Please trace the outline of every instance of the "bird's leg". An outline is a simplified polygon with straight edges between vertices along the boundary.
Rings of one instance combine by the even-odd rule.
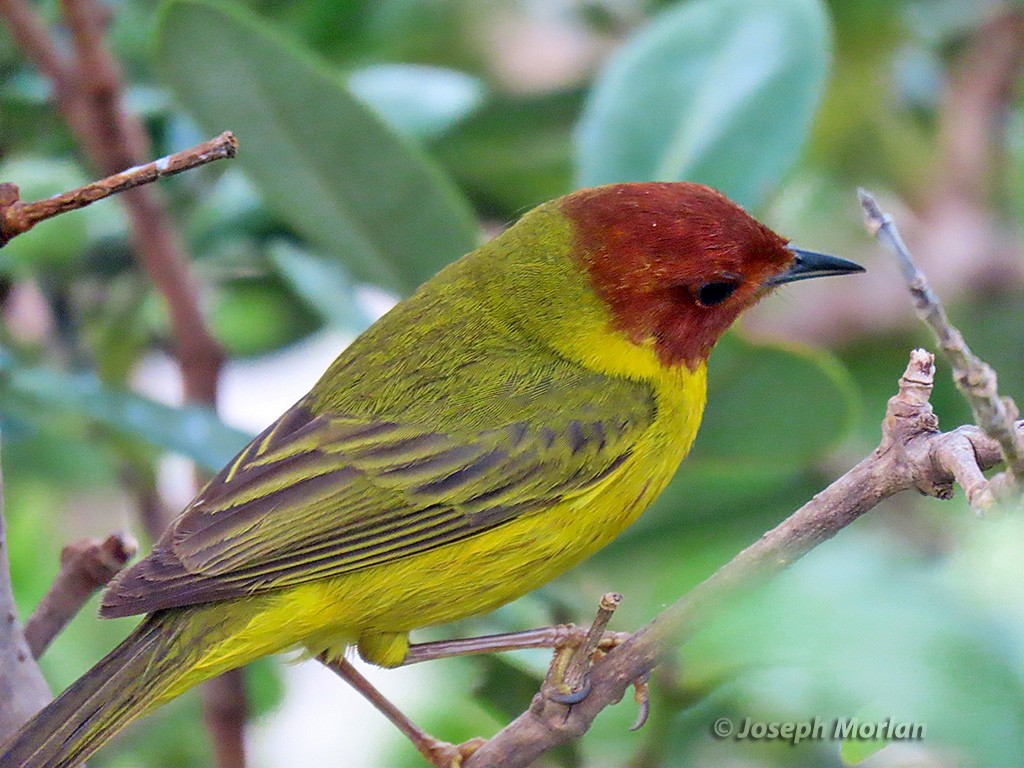
[[[409,719],[344,658],[330,658],[325,653],[316,658],[357,690],[363,696],[412,742],[415,747],[425,759],[437,768],[459,768],[464,760],[485,743],[484,739],[478,738],[456,745],[439,740],[431,736]]]
[[[570,624],[565,624],[512,633],[506,633],[470,638],[455,639],[415,644],[410,645],[402,666],[448,657],[485,654],[533,648],[574,648],[579,646],[587,636],[587,630]],[[623,633],[606,633],[610,636]]]
[[[547,696],[557,702],[570,705],[582,701],[590,690],[589,671],[590,664],[628,638],[629,633],[605,631],[607,624],[622,598],[618,593],[608,593],[602,597],[597,615],[588,630],[569,624],[541,628],[519,632],[432,642],[410,645],[402,666],[443,658],[501,652],[532,648],[553,648],[555,652],[543,688]],[[646,720],[649,710],[647,675],[634,682],[636,701],[640,711],[632,730],[640,728]]]

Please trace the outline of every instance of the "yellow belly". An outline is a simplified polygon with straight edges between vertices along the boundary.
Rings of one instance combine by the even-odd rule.
[[[706,374],[703,365],[695,371],[679,370],[657,387],[658,416],[626,462],[597,487],[540,513],[520,518],[473,537],[397,561],[249,599],[249,626],[233,638],[230,647],[215,651],[203,662],[217,667],[295,645],[305,645],[313,654],[325,650],[337,651],[359,640],[361,652],[376,663],[387,666],[399,664],[405,652],[406,634],[412,629],[446,622],[492,610],[544,584],[609,543],[652,502],[668,482],[696,436],[705,399]]]

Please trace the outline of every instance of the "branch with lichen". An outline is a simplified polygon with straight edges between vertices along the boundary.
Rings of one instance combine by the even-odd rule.
[[[125,534],[113,534],[104,540],[86,539],[66,546],[61,553],[59,570],[49,588],[23,627],[18,620],[13,598],[8,564],[5,554],[4,519],[2,509],[2,488],[0,488],[0,626],[0,692],[5,693],[0,698],[0,744],[52,698],[36,662],[55,638],[79,612],[88,600],[108,583],[136,552],[137,544]]]
[[[87,539],[66,546],[61,553],[60,568],[48,590],[23,627],[17,617],[6,554],[5,521],[3,513],[2,482],[0,482],[0,695],[0,745],[51,699],[50,691],[36,662],[52,641],[77,614],[91,597],[108,583],[136,552],[137,544],[125,534],[114,534],[103,540]]]
[[[38,223],[60,214],[79,209],[110,196],[220,159],[234,157],[237,149],[237,140],[231,132],[224,132],[216,138],[140,166],[136,166],[83,186],[39,201],[27,202],[22,201],[16,184],[9,182],[0,183],[0,246],[6,245],[13,237],[25,233]]]
[[[980,512],[988,508],[1003,491],[1013,487],[1024,477],[1024,442],[1014,422],[1020,413],[1012,399],[999,396],[995,371],[971,352],[959,330],[950,323],[946,311],[923,274],[916,266],[892,218],[882,211],[871,194],[860,188],[858,195],[864,211],[866,227],[895,257],[913,300],[915,309],[922,320],[934,333],[941,349],[951,364],[954,382],[971,407],[976,422],[999,446],[1006,465],[1006,472],[988,481],[973,472],[958,478],[967,493],[972,508]]]
[[[3,511],[3,485],[0,477],[0,745],[9,736],[14,733],[33,715],[51,700],[51,692],[29,648],[18,615],[11,586],[5,523]]]

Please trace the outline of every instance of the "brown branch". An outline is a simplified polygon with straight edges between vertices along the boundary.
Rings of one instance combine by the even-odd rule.
[[[107,19],[105,8],[94,0],[63,0],[63,8],[71,33],[75,58],[71,61],[60,53],[39,17],[25,0],[0,0],[0,11],[22,53],[53,83],[56,105],[93,165],[103,174],[111,175],[146,162],[151,155],[147,137],[139,119],[124,110],[119,66],[103,43],[103,29]],[[155,187],[130,189],[121,195],[130,221],[130,237],[135,257],[165,300],[171,320],[171,330],[188,400],[210,404],[216,401],[216,380],[224,354],[208,330],[199,307],[199,292],[190,271],[187,251]]]
[[[976,423],[999,445],[1006,462],[1009,482],[1024,477],[1024,444],[1014,422],[1019,412],[1011,399],[999,397],[995,371],[971,352],[958,329],[949,322],[945,309],[923,274],[916,266],[891,217],[882,211],[871,194],[862,189],[858,193],[864,210],[866,227],[895,256],[912,297],[917,315],[930,327],[953,368],[953,377],[957,387],[971,407]],[[973,502],[984,505],[994,497],[977,477],[971,477],[968,487],[974,494]]]
[[[60,568],[50,587],[25,624],[24,634],[33,658],[40,658],[52,641],[81,609],[87,601],[111,579],[137,552],[137,543],[127,534],[117,533],[104,540],[86,539],[65,546],[60,555]]]
[[[187,400],[212,405],[216,402],[217,380],[224,353],[208,330],[199,305],[199,292],[189,268],[189,262],[184,244],[155,188],[138,188],[125,192],[123,197],[131,224],[131,238],[135,256],[164,299],[170,316],[176,356],[181,366]],[[63,11],[69,26],[76,58],[77,99],[87,105],[88,119],[75,124],[65,108],[68,120],[93,163],[107,175],[143,163],[151,154],[147,136],[140,119],[124,110],[120,66],[103,42],[108,11],[96,0],[62,0]]]
[[[58,88],[69,84],[73,78],[73,74],[70,63],[59,50],[42,20],[25,0],[0,0],[0,14],[4,19],[18,48],[32,64]],[[59,91],[56,97],[60,98]]]
[[[203,720],[210,735],[214,754],[214,764],[220,768],[245,768],[246,763],[244,737],[244,724],[248,716],[248,710],[243,668],[231,670],[208,682],[203,687]]]
[[[882,440],[876,450],[789,517],[672,605],[591,668],[591,693],[579,703],[566,707],[538,693],[529,709],[508,725],[466,760],[464,768],[495,766],[515,768],[529,765],[547,750],[582,735],[605,707],[620,700],[631,683],[651,671],[660,658],[682,644],[731,597],[779,573],[891,495],[914,488],[940,498],[949,498],[955,477],[966,473],[960,462],[967,459],[975,471],[987,469],[1002,460],[999,445],[977,427],[967,425],[949,433],[937,432],[937,421],[928,401],[934,377],[933,355],[915,349],[900,382],[898,394],[890,399],[882,426]],[[950,445],[971,445],[970,456],[949,449]]]
[[[0,14],[6,21],[19,48],[53,84],[56,104],[92,164],[107,176],[141,164],[152,155],[142,122],[124,109],[121,70],[104,41],[108,12],[98,0],[62,0],[63,11],[71,36],[73,55],[70,59],[63,56],[26,0],[0,0]],[[187,251],[155,187],[131,188],[122,194],[130,225],[129,234],[134,256],[162,296],[167,307],[176,357],[181,368],[186,400],[215,406],[223,350],[208,330],[200,309],[198,288],[191,273]],[[213,734],[217,740],[230,729],[234,731],[229,743],[216,743],[218,756],[231,755],[221,768],[243,765],[242,735],[244,700],[229,708],[222,702],[241,693],[240,671],[205,684],[210,719],[220,724]],[[149,532],[155,537],[161,532],[150,525]]]
[[[31,653],[19,621],[11,585],[3,509],[3,496],[2,477],[0,477],[0,745],[51,700],[51,693],[41,671]]]
[[[17,186],[12,183],[0,183],[0,248],[14,237],[27,231],[39,222],[70,211],[79,209],[110,196],[205,164],[219,159],[235,157],[237,141],[231,132],[224,132],[218,137],[144,165],[134,167],[70,191],[42,200],[27,203],[20,200]]]
[[[51,692],[36,661],[52,640],[79,611],[86,601],[118,571],[134,553],[136,548],[134,541],[122,535],[111,536],[105,541],[87,540],[65,547],[61,554],[61,567],[52,585],[23,628],[18,621],[11,584],[6,545],[2,482],[0,477],[0,745],[52,699]]]

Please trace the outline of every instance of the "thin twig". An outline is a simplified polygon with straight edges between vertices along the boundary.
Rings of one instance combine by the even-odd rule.
[[[945,446],[965,440],[974,448],[969,461],[982,471],[1001,461],[1000,446],[977,427],[967,426],[942,434],[928,400],[934,376],[933,356],[916,349],[900,382],[898,394],[890,399],[882,426],[882,440],[875,451],[777,526],[672,605],[590,668],[591,691],[587,697],[569,707],[538,693],[528,710],[503,729],[464,762],[463,768],[494,766],[521,768],[531,764],[548,749],[583,735],[602,709],[620,700],[631,683],[651,671],[661,656],[672,653],[731,597],[774,576],[890,496],[912,488],[946,499],[955,476],[964,472],[955,462],[967,459],[961,451],[949,456]]]
[[[104,540],[86,539],[65,546],[60,555],[60,568],[50,587],[25,624],[24,634],[33,657],[39,659],[52,641],[78,613],[87,601],[111,579],[136,553],[138,545],[127,533],[116,533]]]
[[[144,163],[152,156],[147,136],[140,120],[124,109],[120,67],[103,42],[103,30],[109,15],[106,8],[94,0],[63,0],[63,8],[71,34],[74,58],[63,55],[46,31],[45,25],[26,0],[0,0],[0,16],[5,20],[19,49],[52,83],[57,107],[93,165],[101,174],[110,175]],[[200,308],[198,288],[191,273],[185,246],[155,187],[145,186],[126,191],[120,196],[128,214],[132,252],[163,298],[169,312],[176,356],[181,366],[187,400],[213,405],[216,400],[216,382],[224,353],[207,328]]]
[[[7,22],[16,43],[28,59],[51,80],[57,106],[93,165],[104,175],[144,163],[152,155],[143,122],[124,108],[121,69],[105,43],[105,29],[109,19],[108,9],[96,0],[62,0],[63,13],[70,33],[73,56],[64,56],[27,0],[0,0],[0,14]],[[208,329],[201,310],[198,287],[191,272],[185,245],[155,187],[146,185],[125,191],[121,196],[128,215],[133,254],[166,303],[176,358],[181,368],[186,400],[215,406],[223,351]],[[204,690],[220,768],[236,768],[245,764],[242,737],[245,707],[241,671],[233,671],[204,685]],[[148,527],[154,539],[160,536],[162,525]],[[232,696],[238,700],[233,706],[224,705]]]
[[[999,444],[1012,480],[1024,479],[1024,444],[1013,423],[1019,414],[1013,401],[999,396],[995,371],[971,352],[958,329],[950,323],[944,308],[922,272],[918,270],[891,217],[882,211],[871,194],[861,188],[858,193],[865,215],[865,222],[868,229],[896,258],[913,299],[915,308],[920,317],[932,330],[953,368],[953,377],[957,387],[970,404],[976,423]]]
[[[12,238],[29,230],[36,224],[57,215],[81,208],[120,192],[221,159],[235,157],[237,140],[231,132],[226,131],[218,137],[143,165],[130,168],[121,172],[70,191],[42,200],[27,203],[20,200],[17,186],[12,183],[0,183],[0,246],[4,245]]]
[[[609,592],[602,596],[597,613],[585,637],[580,645],[574,649],[561,680],[562,693],[570,695],[579,692],[582,688],[594,654],[598,649],[610,619],[622,600],[621,594]]]

